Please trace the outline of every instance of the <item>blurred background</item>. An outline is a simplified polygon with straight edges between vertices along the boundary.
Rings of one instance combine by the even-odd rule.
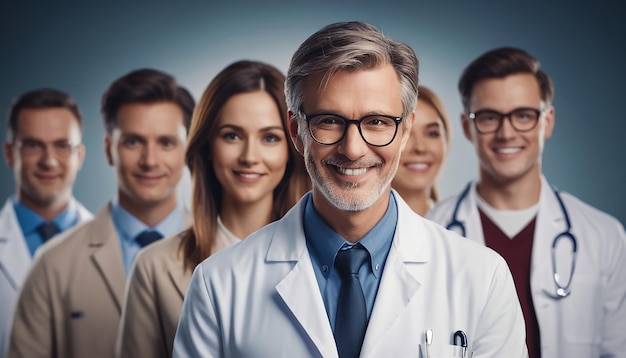
[[[460,124],[461,103],[456,85],[463,68],[483,52],[499,46],[520,46],[540,59],[543,68],[555,81],[556,126],[554,135],[547,143],[543,159],[543,170],[552,183],[626,223],[626,159],[626,117],[624,108],[626,69],[626,25],[618,1],[539,1],[507,2],[492,0],[458,1],[409,1],[389,0],[373,2],[339,0],[331,1],[270,0],[253,2],[232,0],[215,3],[211,1],[109,1],[97,4],[75,1],[29,1],[3,0],[0,4],[0,111],[4,123],[11,100],[17,95],[39,87],[53,87],[66,91],[78,101],[85,119],[83,138],[87,149],[86,160],[75,185],[74,195],[92,211],[98,211],[115,193],[116,183],[115,172],[106,164],[103,141],[104,130],[99,111],[100,96],[112,81],[137,68],[150,67],[170,73],[198,99],[213,76],[230,63],[242,59],[263,60],[286,72],[291,56],[301,42],[324,25],[337,21],[360,20],[373,24],[389,36],[412,46],[420,58],[420,82],[434,90],[442,99],[450,114],[454,126],[451,153],[439,180],[439,190],[444,197],[455,193],[478,174],[474,149],[463,137]],[[0,201],[14,191],[13,173],[4,162],[0,167]],[[186,202],[191,192],[188,174],[180,186]],[[0,128],[0,137],[5,138],[5,124]]]

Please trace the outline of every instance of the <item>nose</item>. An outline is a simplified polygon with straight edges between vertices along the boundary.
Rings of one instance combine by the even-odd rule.
[[[368,145],[363,138],[361,134],[357,125],[351,122],[347,127],[345,136],[339,145],[338,151],[349,159],[352,160],[356,160],[364,156],[368,149]]]
[[[156,144],[148,143],[143,147],[141,156],[141,160],[140,164],[144,167],[149,168],[156,166],[158,162],[158,147]]]
[[[425,144],[425,140],[422,139],[424,138],[419,138],[419,137],[415,132],[411,132],[407,145],[407,148],[410,148],[413,152],[418,153],[422,153],[426,152],[427,148]]]
[[[53,148],[48,144],[43,146],[41,155],[39,163],[44,167],[51,168],[52,168],[58,165],[59,163],[58,158],[57,160],[56,154]]]
[[[245,139],[243,143],[239,160],[242,164],[246,164],[248,165],[256,163],[258,160],[259,150],[256,145],[254,141],[250,139]]]
[[[512,123],[512,119],[510,115],[506,116],[503,116],[501,120],[500,125],[496,132],[496,137],[501,139],[505,139],[513,137],[517,132],[513,126]]]

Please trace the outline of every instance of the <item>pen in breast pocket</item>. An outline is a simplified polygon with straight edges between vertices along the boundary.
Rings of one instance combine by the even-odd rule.
[[[433,333],[432,329],[427,329],[425,333],[426,345],[426,358],[430,358],[430,348],[432,344],[433,338]]]
[[[466,357],[468,344],[467,336],[462,330],[458,330],[453,334],[453,339],[454,345],[463,347],[462,348],[462,357],[464,358]]]

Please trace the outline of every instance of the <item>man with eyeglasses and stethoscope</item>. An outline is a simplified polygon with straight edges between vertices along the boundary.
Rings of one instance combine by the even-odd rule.
[[[428,213],[427,217],[468,238],[485,244],[501,254],[510,266],[526,322],[527,344],[530,357],[626,357],[626,236],[623,225],[616,219],[551,186],[541,172],[541,156],[544,145],[554,129],[553,86],[551,78],[541,70],[537,59],[522,50],[514,48],[499,48],[483,54],[466,68],[458,84],[465,110],[461,118],[465,137],[474,144],[480,164],[478,182],[468,184],[460,194],[442,201]]]

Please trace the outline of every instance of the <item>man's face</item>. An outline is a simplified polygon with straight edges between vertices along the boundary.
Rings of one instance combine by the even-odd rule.
[[[314,184],[313,197],[316,204],[325,201],[341,211],[362,211],[374,205],[387,206],[390,185],[398,166],[400,154],[409,136],[413,116],[399,125],[397,136],[392,143],[384,147],[371,146],[365,142],[356,125],[349,124],[344,138],[338,143],[331,145],[323,145],[316,142],[310,137],[308,130],[300,131],[303,137],[294,137],[298,127],[293,122],[290,129],[297,145],[304,155],[306,166]],[[305,100],[302,109],[307,115],[319,113],[334,113],[346,118],[359,119],[366,115],[377,114],[401,116],[403,111],[400,93],[400,83],[396,73],[390,64],[370,69],[351,72],[342,71],[335,74],[326,82],[322,82],[322,76],[313,76],[307,80]]]
[[[81,131],[78,120],[70,110],[63,108],[47,108],[43,109],[24,109],[19,112],[17,119],[17,129],[12,143],[5,143],[4,151],[8,164],[13,170],[19,199],[27,206],[33,208],[55,205],[66,205],[72,194],[72,187],[78,171],[81,167],[84,159],[85,149],[81,142]]]
[[[157,205],[174,206],[177,201],[177,186],[183,173],[186,138],[186,131],[184,125],[183,112],[177,104],[169,102],[160,102],[148,104],[139,103],[127,104],[121,107],[117,114],[117,125],[110,135],[105,136],[105,150],[110,165],[114,166],[117,172],[118,184],[118,192],[120,203],[125,209]]]
[[[510,119],[506,117],[497,131],[492,133],[478,133],[472,120],[465,114],[461,117],[465,136],[474,144],[479,159],[481,180],[487,180],[499,183],[508,183],[530,177],[539,176],[541,171],[540,164],[544,143],[551,135],[554,123],[554,109],[551,107],[541,114],[535,129],[525,132],[520,132],[512,127]],[[469,112],[477,112],[483,110],[491,110],[503,113],[509,113],[515,109],[524,107],[542,110],[545,105],[542,100],[538,83],[534,76],[530,74],[515,74],[502,78],[485,79],[475,84],[469,104]]]

